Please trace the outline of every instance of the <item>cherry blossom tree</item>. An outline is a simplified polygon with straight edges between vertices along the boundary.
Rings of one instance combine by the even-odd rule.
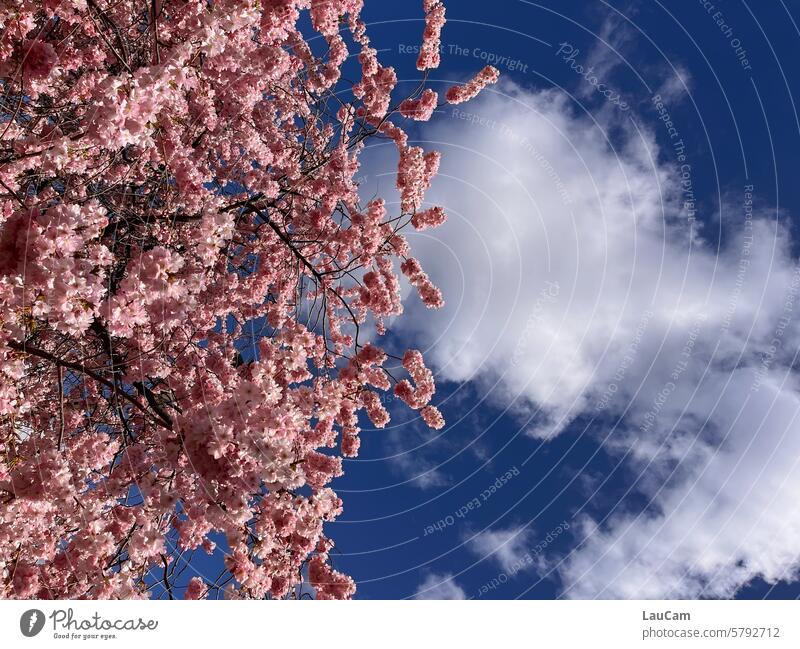
[[[401,315],[400,274],[404,274],[428,307],[440,307],[443,297],[414,257],[402,230],[435,227],[446,219],[441,207],[425,207],[424,196],[439,166],[439,153],[410,145],[403,123],[430,119],[440,100],[426,82],[427,71],[438,66],[444,5],[424,0],[425,25],[418,65],[423,81],[410,96],[395,101],[396,72],[380,64],[360,16],[362,0],[6,0],[0,7],[0,596],[7,598],[111,598],[296,597],[302,581],[317,598],[349,598],[355,583],[331,565],[332,541],[322,528],[343,510],[329,483],[342,473],[342,457],[356,456],[363,416],[380,429],[390,420],[379,395],[391,390],[435,429],[445,424],[434,404],[434,380],[419,351],[407,350],[400,360],[408,378],[392,375],[379,340],[390,317]],[[399,207],[394,215],[380,197],[362,205],[358,193],[359,155],[370,138],[388,138],[397,146]],[[449,90],[447,100],[460,103],[498,76],[487,68],[475,80]],[[220,556],[220,577],[192,573],[193,557],[203,552]],[[361,76],[348,83],[342,72],[352,52]]]

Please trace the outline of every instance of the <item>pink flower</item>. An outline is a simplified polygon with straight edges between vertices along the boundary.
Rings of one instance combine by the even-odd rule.
[[[445,424],[444,418],[438,409],[434,406],[429,405],[423,408],[420,412],[424,420],[429,427],[437,430],[442,428]]]
[[[367,414],[374,425],[378,428],[384,428],[390,420],[389,412],[382,405],[378,396],[374,391],[366,390],[361,393],[361,399],[367,410]]]
[[[58,63],[59,59],[53,46],[40,40],[34,40],[23,45],[23,69],[24,73],[28,78],[35,79],[42,79],[48,77],[53,69]]]
[[[189,600],[198,600],[203,598],[207,590],[204,581],[198,577],[193,577],[189,582],[184,595],[184,599]]]
[[[437,106],[438,96],[436,92],[430,89],[426,89],[419,99],[407,99],[402,102],[399,107],[400,114],[405,117],[420,121],[428,121],[434,112]]]
[[[408,380],[404,379],[395,386],[395,394],[408,405],[415,409],[420,409],[428,404],[435,391],[435,386],[432,373],[425,365],[421,352],[417,350],[406,350],[403,359],[403,366],[414,381],[416,387],[412,387]]]
[[[331,36],[336,34],[338,30],[339,10],[339,3],[332,0],[311,0],[311,10],[310,10],[312,25],[316,30],[326,36]]]
[[[340,458],[326,455],[311,450],[304,458],[303,470],[306,476],[307,483],[314,487],[320,488],[326,485],[332,478],[342,474],[342,464]]]
[[[438,152],[423,152],[422,147],[402,147],[400,151],[396,184],[397,188],[401,193],[401,208],[406,212],[412,212],[418,209],[422,204],[425,192],[430,186],[433,177],[438,171],[440,159]]]
[[[446,221],[446,215],[441,207],[436,206],[416,213],[412,216],[411,223],[414,228],[418,230],[424,230],[428,228],[437,227]]]
[[[449,104],[459,104],[467,101],[478,95],[480,91],[488,85],[496,83],[499,77],[499,71],[492,66],[486,66],[471,80],[463,85],[451,87],[446,93],[446,99]]]
[[[418,70],[434,69],[438,67],[440,63],[440,49],[441,45],[440,40],[442,28],[446,21],[445,16],[445,8],[443,4],[435,0],[423,0],[424,9],[426,13],[425,20],[425,27],[423,35],[423,39],[416,65]]]
[[[355,457],[358,453],[360,446],[360,437],[352,434],[342,434],[341,450],[344,457]]]
[[[309,562],[309,578],[312,585],[316,590],[318,599],[348,599],[355,591],[355,585],[352,579],[334,570],[320,557],[316,556]]]
[[[12,584],[12,591],[15,598],[22,599],[30,598],[35,596],[40,586],[39,577],[39,570],[35,567],[21,563],[17,563],[13,572]]]
[[[414,257],[410,257],[401,264],[401,270],[408,279],[411,284],[417,289],[419,295],[426,307],[431,308],[440,308],[445,304],[440,290],[432,284],[428,276],[423,270],[418,261]]]
[[[385,116],[388,111],[391,99],[391,93],[397,82],[397,78],[393,68],[381,66],[377,60],[377,53],[373,48],[365,47],[358,58],[362,65],[362,80],[352,88],[355,96],[363,101],[366,116],[376,123]]]

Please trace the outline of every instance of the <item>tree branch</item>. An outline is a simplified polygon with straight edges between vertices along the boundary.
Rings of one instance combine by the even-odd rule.
[[[57,444],[57,449],[60,453],[63,449],[63,439],[65,427],[64,401],[63,386],[63,380],[62,367],[58,364],[56,370],[57,371],[58,385],[59,401],[60,419],[59,434]]]

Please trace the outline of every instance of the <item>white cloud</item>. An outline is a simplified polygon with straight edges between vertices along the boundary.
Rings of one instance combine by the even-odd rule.
[[[771,582],[792,572],[798,561],[800,515],[791,498],[800,491],[800,437],[797,433],[796,379],[789,371],[799,339],[794,311],[800,309],[797,280],[786,234],[767,215],[746,211],[741,190],[737,203],[721,205],[722,225],[729,237],[721,251],[705,242],[683,206],[692,177],[681,178],[667,151],[659,152],[651,132],[637,127],[626,113],[616,117],[614,148],[591,119],[573,113],[563,97],[550,91],[528,91],[507,83],[456,112],[446,109],[453,118],[425,129],[427,146],[444,152],[442,171],[427,198],[446,207],[450,220],[439,230],[411,236],[417,254],[448,299],[441,312],[426,311],[414,297],[406,301],[410,314],[399,323],[424,346],[440,377],[478,383],[492,399],[516,413],[530,435],[545,438],[558,434],[577,416],[602,415],[609,423],[607,448],[628,455],[629,468],[642,474],[637,486],[653,505],[639,518],[618,511],[598,524],[597,531],[559,565],[568,596],[638,597],[728,595],[758,574]],[[380,158],[388,148],[376,149],[373,169],[392,170],[393,160]]]
[[[477,533],[468,537],[468,548],[481,559],[490,559],[495,562],[506,575],[512,576],[537,565],[532,554],[532,549],[535,543],[531,528],[515,527],[504,529],[488,529]]]
[[[464,591],[454,580],[452,574],[440,574],[430,573],[419,586],[415,599],[426,600],[461,600],[466,599],[466,595]]]
[[[637,457],[636,469],[665,473],[650,482],[647,492],[659,515],[619,515],[602,531],[589,534],[582,546],[564,563],[562,573],[568,597],[635,597],[639,598],[688,597],[731,597],[740,586],[758,575],[770,583],[794,577],[798,560],[800,523],[795,497],[800,487],[800,438],[797,434],[800,405],[793,377],[786,385],[772,375],[753,392],[759,381],[753,369],[742,369],[726,374],[712,370],[691,399],[686,392],[676,395],[675,405],[685,407],[685,425],[673,407]],[[667,471],[684,464],[688,467],[675,486],[669,486]],[[705,422],[713,429],[705,434],[689,422]]]
[[[656,92],[665,103],[673,105],[687,98],[691,90],[692,84],[692,79],[691,75],[687,69],[680,65],[672,67],[670,72],[665,72],[665,79],[658,88]]]

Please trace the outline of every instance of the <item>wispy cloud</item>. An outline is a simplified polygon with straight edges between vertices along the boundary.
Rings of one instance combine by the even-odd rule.
[[[470,536],[468,540],[468,548],[481,559],[486,559],[496,562],[504,572],[514,574],[519,571],[520,559],[528,553],[533,544],[533,535],[531,530],[523,527],[514,527],[506,529],[486,530]]]
[[[466,599],[466,594],[462,587],[457,584],[450,573],[440,574],[432,573],[427,575],[418,588],[415,599],[428,600],[461,600]]]

